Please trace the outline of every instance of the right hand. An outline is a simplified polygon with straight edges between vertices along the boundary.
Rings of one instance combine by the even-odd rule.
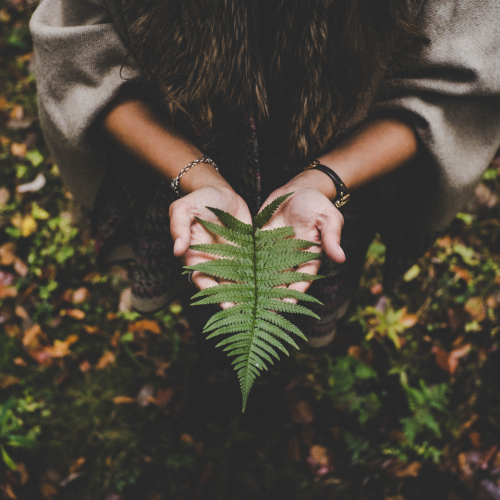
[[[220,237],[209,232],[194,218],[197,217],[203,220],[220,224],[219,218],[205,207],[210,206],[225,211],[245,223],[252,225],[252,217],[244,200],[226,183],[219,185],[209,185],[198,189],[172,203],[169,210],[171,235],[174,241],[174,255],[181,258],[182,264],[190,266],[209,260],[213,260],[218,257],[190,249],[190,245],[201,244],[222,243],[224,242]],[[217,285],[226,281],[195,271],[192,276],[192,281],[200,290]]]

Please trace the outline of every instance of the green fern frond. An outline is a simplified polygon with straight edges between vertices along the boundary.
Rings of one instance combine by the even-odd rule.
[[[262,230],[282,203],[293,193],[275,199],[254,218],[253,227],[216,208],[208,207],[225,226],[197,219],[206,229],[231,243],[195,245],[191,249],[219,257],[212,260],[185,267],[186,271],[195,270],[219,278],[235,282],[204,289],[192,297],[198,300],[193,305],[233,302],[234,306],[218,312],[211,317],[203,329],[208,339],[225,336],[217,345],[233,358],[232,364],[237,373],[243,397],[242,411],[245,410],[250,390],[257,376],[283,354],[289,355],[284,343],[299,348],[291,334],[307,341],[305,335],[291,322],[278,313],[295,313],[320,318],[306,307],[281,299],[292,299],[322,304],[317,299],[305,293],[280,287],[294,283],[312,281],[322,277],[294,271],[297,266],[321,257],[321,254],[305,250],[319,244],[310,241],[294,239],[293,227],[282,227],[271,230]]]
[[[269,222],[272,217],[281,204],[289,197],[294,193],[292,192],[277,198],[263,209],[254,219],[254,227],[259,229]]]

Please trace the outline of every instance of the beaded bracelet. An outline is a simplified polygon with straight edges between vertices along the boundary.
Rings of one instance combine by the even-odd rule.
[[[204,154],[202,158],[199,158],[190,163],[183,168],[178,175],[178,176],[171,181],[171,186],[177,197],[181,197],[179,189],[179,184],[180,180],[185,173],[191,168],[196,165],[202,163],[209,164],[213,165],[218,172],[218,168],[214,161],[209,158]]]

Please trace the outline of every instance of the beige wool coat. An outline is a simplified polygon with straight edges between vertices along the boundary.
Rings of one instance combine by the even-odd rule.
[[[419,58],[401,73],[396,73],[395,81],[374,101],[370,113],[394,111],[405,113],[418,133],[424,152],[412,167],[416,179],[422,177],[420,184],[410,183],[407,191],[416,191],[411,203],[426,205],[431,215],[426,221],[427,230],[438,230],[445,227],[466,202],[500,146],[500,3],[496,0],[423,0],[415,14],[430,43]],[[91,208],[106,169],[107,153],[95,123],[102,110],[115,98],[124,83],[140,74],[140,69],[130,55],[127,26],[123,15],[122,0],[42,0],[32,18],[30,26],[34,41],[40,117],[48,145],[70,190],[82,204]],[[422,178],[432,172],[433,195],[429,196],[430,179]]]

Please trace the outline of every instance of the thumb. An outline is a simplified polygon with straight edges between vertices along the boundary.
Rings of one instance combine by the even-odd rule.
[[[170,219],[170,230],[172,238],[174,241],[174,248],[173,252],[175,257],[180,257],[184,255],[188,249],[191,243],[191,225],[194,219],[190,214],[182,210],[173,210]]]
[[[322,249],[329,259],[342,264],[346,259],[345,254],[340,245],[341,233],[343,222],[343,217],[330,216],[321,226],[317,226],[321,233],[321,237]]]

